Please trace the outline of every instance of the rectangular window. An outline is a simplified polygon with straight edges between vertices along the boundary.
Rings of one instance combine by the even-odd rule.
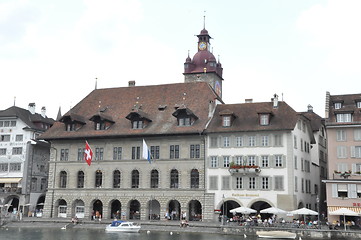
[[[283,167],[282,155],[275,155],[275,167]]]
[[[242,189],[243,187],[243,178],[241,177],[236,177],[236,184],[235,188],[238,189]]]
[[[294,136],[294,148],[297,149],[297,136]]]
[[[132,147],[132,159],[140,159],[140,147]]]
[[[358,101],[357,104],[357,108],[361,108],[361,101]]]
[[[357,141],[361,141],[361,129],[355,129],[354,132],[354,140]]]
[[[1,148],[0,151],[0,155],[6,155],[6,148]]]
[[[261,155],[261,166],[264,167],[269,167],[269,156],[267,156],[263,155],[262,157]]]
[[[179,118],[178,121],[178,125],[181,126],[189,126],[191,125],[191,121],[190,117],[182,117],[184,118]]]
[[[136,120],[132,122],[132,128],[135,129],[142,129],[143,127],[143,121],[141,120]]]
[[[9,127],[10,125],[10,121],[4,121],[4,127]]]
[[[160,157],[160,147],[158,146],[151,146],[150,149],[151,158],[154,159],[159,159]]]
[[[122,158],[122,147],[114,147],[113,150],[113,160],[121,160]]]
[[[294,156],[294,169],[298,169],[298,161],[297,156]]]
[[[96,160],[100,161],[98,160],[103,160],[103,156],[104,150],[103,148],[96,148],[95,151],[95,160]]]
[[[299,177],[295,176],[295,192],[298,192],[298,178]]]
[[[243,137],[239,136],[237,136],[236,139],[236,146],[238,147],[242,147],[243,145]]]
[[[356,158],[361,158],[361,146],[352,146],[351,149],[351,157]]]
[[[9,142],[10,140],[10,135],[0,135],[0,142]]]
[[[262,177],[262,189],[266,190],[269,189],[269,177]]]
[[[217,168],[218,166],[218,160],[217,156],[211,156],[210,159],[211,163],[210,161],[210,167],[213,168]]]
[[[261,114],[260,117],[260,125],[269,125],[269,114]]]
[[[223,167],[228,168],[230,164],[230,157],[228,156],[224,156],[223,159]]]
[[[282,136],[281,134],[278,134],[274,135],[274,145],[275,147],[279,147],[282,146]]]
[[[261,145],[264,146],[264,147],[269,145],[269,136],[262,136],[261,139]]]
[[[1,163],[0,166],[0,172],[8,172],[8,163]]]
[[[223,127],[227,127],[231,126],[231,116],[223,116]]]
[[[284,190],[284,180],[283,176],[276,176],[274,177],[275,185],[274,190]]]
[[[336,141],[346,141],[346,131],[344,130],[337,130],[336,133]]]
[[[17,142],[22,141],[23,141],[23,135],[16,135],[16,137],[15,141],[19,141]]]
[[[255,166],[256,164],[256,157],[253,155],[249,156],[247,158],[247,165],[250,166]]]
[[[209,179],[209,189],[212,190],[217,190],[218,188],[218,177],[216,176],[210,176]]]
[[[214,148],[217,147],[218,147],[218,138],[216,137],[211,137],[210,140],[210,147]]]
[[[69,149],[61,149],[60,156],[60,161],[68,161]]]
[[[190,145],[190,158],[200,158],[200,145],[198,144],[194,144]]]
[[[230,146],[230,142],[229,137],[223,137],[223,147],[229,147]]]
[[[248,137],[249,141],[249,146],[255,146],[256,145],[255,140],[255,136],[250,136]]]
[[[12,152],[13,155],[21,155],[22,153],[22,147],[13,147]]]
[[[303,185],[305,185],[304,180],[302,177],[301,182],[301,190],[303,194],[304,192],[304,190],[305,186]]]
[[[346,122],[352,122],[352,114],[350,113],[345,113],[343,114],[336,114],[336,122],[341,122],[339,123]]]
[[[84,159],[84,154],[85,148],[78,148],[78,153],[77,160],[79,161],[83,161]]]
[[[346,147],[344,146],[337,146],[337,158],[345,158],[347,157],[346,152]]]
[[[10,172],[17,172],[21,171],[21,163],[10,163]]]
[[[256,178],[254,177],[249,177],[249,189],[255,189],[256,187]]]
[[[179,145],[170,145],[170,159],[178,159],[179,157]]]
[[[334,104],[334,108],[336,109],[340,109],[342,106],[343,105],[339,102],[335,103]]]
[[[222,190],[229,190],[230,188],[230,176],[222,176]]]
[[[239,165],[243,165],[243,156],[236,156],[236,164]]]

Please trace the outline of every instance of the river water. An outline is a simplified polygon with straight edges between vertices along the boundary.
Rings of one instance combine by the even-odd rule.
[[[198,233],[170,232],[152,232],[148,233],[144,232],[136,233],[108,233],[101,229],[69,229],[63,230],[56,228],[47,228],[43,229],[39,228],[0,228],[0,240],[120,240],[118,239],[125,240],[244,240],[261,240],[255,236],[251,234],[244,236],[243,234],[239,235],[212,234]],[[302,239],[303,240],[323,239],[342,240],[355,240],[361,238],[347,236],[343,236],[339,234],[334,236],[324,238],[318,237],[317,238],[309,236],[298,236],[296,240]]]

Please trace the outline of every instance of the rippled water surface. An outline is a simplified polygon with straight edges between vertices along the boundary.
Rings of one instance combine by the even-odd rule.
[[[69,239],[74,240],[113,240],[117,239],[128,240],[198,240],[255,240],[261,240],[256,236],[251,234],[251,233],[245,236],[243,234],[237,235],[208,234],[200,233],[165,232],[151,232],[147,234],[146,232],[134,233],[108,233],[101,229],[69,229],[63,230],[55,228],[48,228],[44,229],[34,228],[0,228],[0,240],[11,240],[65,240]],[[302,239],[303,240],[323,239],[342,240],[355,240],[361,238],[339,235],[330,237],[332,236],[322,238],[321,236],[307,236],[298,234],[296,240]]]

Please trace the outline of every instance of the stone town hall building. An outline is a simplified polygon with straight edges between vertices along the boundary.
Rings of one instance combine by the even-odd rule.
[[[222,103],[222,67],[210,51],[210,36],[204,28],[198,36],[198,51],[192,59],[188,56],[184,65],[185,83],[180,83],[149,86],[135,86],[135,82],[130,82],[128,87],[96,89],[65,114],[41,137],[51,143],[51,153],[49,165],[49,181],[44,208],[44,217],[76,217],[89,219],[94,216],[106,219],[124,217],[128,219],[158,219],[168,215],[176,219],[185,211],[189,220],[212,220],[214,216],[214,195],[206,192],[205,171],[205,146],[203,133],[212,116],[217,103]],[[86,140],[90,145],[94,154],[92,163],[89,167],[83,159]],[[142,158],[143,138],[149,147],[152,158],[151,163]]]

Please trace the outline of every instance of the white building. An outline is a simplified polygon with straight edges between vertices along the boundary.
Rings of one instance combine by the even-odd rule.
[[[53,119],[47,118],[44,106],[40,115],[35,112],[35,104],[30,102],[28,110],[13,106],[0,112],[0,206],[2,206],[2,214],[18,210],[31,211],[42,208],[42,204],[44,201],[47,184],[48,165],[49,155],[49,144],[35,140],[38,136],[49,128],[53,123]]]
[[[215,213],[224,213],[231,217],[229,210],[241,206],[250,207],[258,211],[272,206],[287,210],[291,210],[301,207],[313,208],[314,188],[318,184],[315,180],[317,174],[311,171],[316,171],[320,169],[312,167],[310,150],[315,141],[309,119],[302,114],[295,111],[283,101],[278,101],[277,94],[270,102],[254,103],[250,100],[242,104],[226,104],[217,106],[212,120],[206,130],[207,161],[206,176],[208,193],[215,193]]]

